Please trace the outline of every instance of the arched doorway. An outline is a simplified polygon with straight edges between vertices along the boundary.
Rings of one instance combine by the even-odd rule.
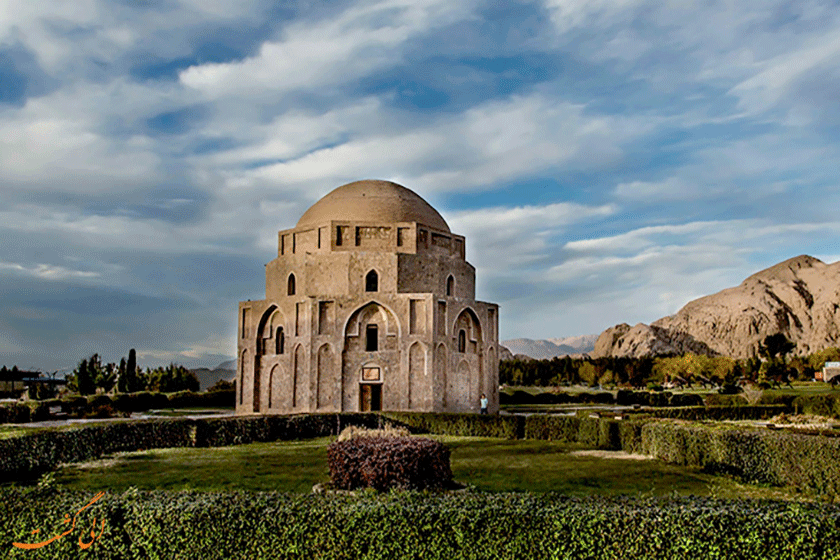
[[[362,412],[382,411],[382,387],[383,381],[381,368],[377,365],[373,364],[366,364],[361,371],[361,377],[359,385],[359,410]]]
[[[361,306],[349,315],[344,331],[344,342],[341,357],[342,378],[341,393],[342,410],[356,410],[360,411],[404,409],[408,404],[408,391],[395,376],[387,372],[401,372],[399,340],[401,329],[395,313],[387,307],[374,301]]]

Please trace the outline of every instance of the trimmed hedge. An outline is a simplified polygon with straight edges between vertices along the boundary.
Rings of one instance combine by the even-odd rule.
[[[0,440],[0,478],[10,479],[30,477],[55,468],[59,464],[89,460],[114,452],[167,447],[212,447],[293,439],[307,439],[337,434],[349,424],[373,429],[391,421],[408,427],[413,431],[451,435],[540,439],[548,439],[577,443],[587,447],[649,454],[671,463],[733,473],[751,481],[794,486],[830,496],[840,495],[840,438],[784,432],[692,424],[641,417],[629,420],[551,415],[484,416],[472,414],[359,413],[355,414],[319,414],[288,416],[244,416],[227,418],[154,420],[90,425],[76,429],[43,431]]]
[[[706,407],[702,406],[696,407],[688,407],[668,408],[646,411],[645,414],[659,418],[664,418],[688,420],[758,420],[767,419],[782,413],[788,413],[792,409],[783,405],[746,405],[736,407],[718,406]]]
[[[524,417],[517,415],[481,415],[466,413],[430,413],[408,412],[381,412],[382,417],[389,419],[407,427],[414,433],[431,433],[443,435],[489,437],[494,437],[512,439],[522,439],[524,435]]]
[[[105,496],[80,515],[75,532],[34,552],[11,547],[11,542],[34,542],[32,528],[52,528],[38,536],[45,539],[64,529],[60,522],[66,513],[74,513],[92,498],[92,492],[6,489],[0,489],[5,514],[0,517],[0,547],[13,558],[67,559],[83,556],[94,559],[152,558],[189,558],[388,559],[393,558],[435,560],[494,558],[503,559],[595,559],[637,558],[641,560],[726,559],[785,559],[810,560],[836,558],[840,549],[840,507],[831,505],[682,498],[659,499],[619,498],[571,498],[557,495],[487,494],[438,495],[409,492],[355,496],[297,496],[275,493],[134,492]],[[100,536],[87,551],[79,551],[78,537],[85,538],[94,518],[105,528]]]
[[[805,414],[810,414],[835,418],[840,418],[840,394],[823,394],[819,395],[800,396],[793,399],[792,404],[794,411]]]
[[[604,418],[594,418],[575,416],[564,416],[532,415],[525,418],[523,437],[529,439],[540,439],[582,444],[590,448],[610,450],[619,450],[624,448],[621,425],[628,422]]]
[[[331,482],[337,489],[350,490],[362,488],[373,488],[379,491],[392,489],[441,490],[452,485],[452,475],[450,464],[450,451],[443,443],[427,438],[381,436],[373,437],[360,436],[345,440],[332,442],[327,449],[328,462]]]
[[[0,478],[18,478],[34,476],[54,468],[60,464],[84,461],[97,458],[105,454],[145,449],[175,447],[213,447],[292,439],[307,439],[338,434],[345,425],[352,424],[367,427],[377,427],[382,420],[375,414],[315,414],[292,416],[260,416],[205,419],[170,419],[96,424],[70,430],[51,430],[0,440]]]
[[[589,393],[589,392],[572,393],[560,392],[543,392],[534,394],[521,390],[517,390],[510,394],[503,392],[499,393],[500,404],[509,405],[561,404],[576,403],[614,404],[614,399],[612,393],[608,392]]]
[[[747,481],[799,487],[828,497],[840,495],[840,439],[773,431],[740,429],[721,426],[707,426],[675,422],[655,421],[642,426],[641,448],[643,452],[674,464],[701,467],[713,472],[725,472],[743,477]]]
[[[124,413],[141,412],[153,409],[207,407],[213,408],[224,407],[234,408],[235,402],[235,390],[199,393],[190,391],[183,391],[170,394],[146,392],[128,393],[119,393],[115,395],[72,396],[42,401],[29,401],[25,403],[0,404],[0,423],[25,423],[50,419],[49,411],[50,407],[61,406],[61,412],[71,416],[82,417],[107,414],[116,411]]]
[[[0,404],[0,423],[25,423],[30,421],[31,412],[30,407],[18,402],[6,403]]]

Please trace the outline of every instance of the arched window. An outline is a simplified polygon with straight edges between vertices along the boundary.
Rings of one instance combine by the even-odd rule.
[[[296,283],[294,274],[290,274],[288,278],[287,289],[287,295],[295,295],[296,289]]]
[[[275,346],[275,354],[284,354],[284,346],[285,338],[283,329],[282,325],[276,329]]]
[[[378,273],[374,270],[370,270],[367,274],[365,278],[365,292],[378,292]]]
[[[366,334],[365,347],[367,352],[374,352],[378,351],[378,326],[375,324],[371,324],[366,326]]]
[[[446,295],[448,296],[452,296],[454,292],[454,278],[451,274],[447,279],[446,290]]]
[[[464,353],[466,349],[466,332],[464,329],[460,329],[458,336],[458,352]]]

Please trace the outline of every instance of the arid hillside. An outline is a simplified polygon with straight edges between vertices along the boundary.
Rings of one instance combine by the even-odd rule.
[[[596,343],[592,356],[639,356],[690,352],[746,358],[756,353],[759,343],[768,335],[781,332],[797,344],[794,354],[808,354],[830,346],[840,346],[840,263],[826,264],[813,257],[802,255],[775,265],[750,276],[738,286],[689,302],[674,315],[661,318],[650,325],[640,323],[634,326],[620,324],[603,331]]]

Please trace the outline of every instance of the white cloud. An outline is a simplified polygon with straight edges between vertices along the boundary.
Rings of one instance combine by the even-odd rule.
[[[638,120],[587,113],[584,106],[562,102],[539,93],[480,104],[454,117],[440,117],[422,126],[399,123],[399,114],[391,114],[376,103],[366,101],[346,109],[312,117],[311,132],[302,134],[302,145],[312,145],[329,138],[348,137],[348,140],[275,163],[244,171],[229,180],[240,187],[257,184],[268,184],[293,186],[310,185],[320,195],[347,180],[362,177],[376,177],[396,180],[422,192],[447,191],[476,188],[549,169],[587,169],[610,164],[622,156],[622,144],[655,126],[655,119]],[[238,158],[281,158],[294,150],[284,139],[277,141],[266,137],[265,131],[260,131],[254,145],[220,157],[230,165]],[[268,128],[295,130],[305,128],[305,120],[298,113],[287,120],[280,118]],[[381,128],[378,123],[394,116],[391,127]],[[339,122],[337,117],[348,115],[347,121]]]
[[[641,181],[634,181],[627,183],[620,183],[615,190],[615,195],[622,199],[643,200],[650,202],[657,202],[681,200],[695,200],[701,198],[712,198],[720,194],[719,189],[704,189],[698,185],[690,185],[680,178],[670,177],[657,182]]]
[[[443,0],[383,0],[376,2],[363,2],[346,10],[334,18],[315,23],[311,22],[294,23],[285,28],[281,41],[264,43],[257,55],[242,61],[192,66],[179,74],[181,82],[211,98],[230,96],[261,96],[299,89],[315,90],[363,78],[377,69],[397,64],[402,60],[404,45],[413,38],[469,17],[472,2],[450,2]]]
[[[797,85],[813,72],[837,71],[840,66],[840,32],[836,29],[828,33],[812,38],[800,47],[755,65],[762,70],[739,83],[731,89],[731,93],[739,97],[739,106],[751,112],[765,111],[782,102],[796,103],[796,99],[791,99],[792,94],[797,94]]]
[[[63,266],[40,263],[33,266],[25,266],[18,263],[4,262],[0,261],[0,270],[5,270],[14,273],[46,280],[86,279],[98,278],[100,276],[98,272],[69,269]]]

